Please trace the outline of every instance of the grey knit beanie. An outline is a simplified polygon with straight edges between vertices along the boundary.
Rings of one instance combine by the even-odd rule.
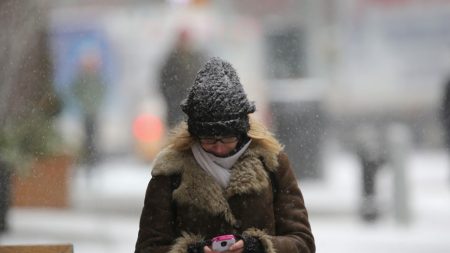
[[[248,100],[235,69],[227,62],[217,57],[213,57],[199,70],[193,85],[189,90],[187,97],[181,104],[182,111],[188,115],[188,131],[195,136],[221,136],[230,134],[234,134],[238,135],[247,133],[249,126],[248,114],[255,112],[255,107],[254,103]]]

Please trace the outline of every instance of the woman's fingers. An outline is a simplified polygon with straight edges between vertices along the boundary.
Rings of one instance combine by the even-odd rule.
[[[240,250],[244,248],[244,244],[243,240],[238,240],[237,242],[230,246],[229,251],[237,252],[235,251]]]

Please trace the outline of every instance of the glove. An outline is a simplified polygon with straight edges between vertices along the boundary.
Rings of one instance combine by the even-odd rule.
[[[249,236],[242,236],[241,238],[244,242],[244,253],[265,253],[265,250],[260,240],[255,237]]]
[[[203,247],[207,245],[207,241],[201,241],[196,243],[188,245],[187,253],[204,253]]]

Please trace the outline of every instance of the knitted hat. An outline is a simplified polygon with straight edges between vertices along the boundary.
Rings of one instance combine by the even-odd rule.
[[[182,111],[188,115],[188,131],[195,136],[221,136],[230,134],[234,134],[238,135],[246,133],[249,129],[249,125],[248,114],[255,112],[255,107],[254,103],[248,100],[235,69],[227,62],[219,58],[215,57],[209,60],[199,71],[194,82],[193,86],[189,89],[187,98],[181,104]]]

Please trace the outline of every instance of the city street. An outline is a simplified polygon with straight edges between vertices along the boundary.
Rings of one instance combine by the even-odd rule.
[[[176,228],[210,235],[257,224],[282,236],[290,236],[290,222],[282,223],[305,212],[296,206],[299,196],[277,196],[277,208],[265,208],[274,195],[265,186],[262,164],[270,171],[277,166],[273,158],[283,146],[298,181],[286,174],[284,159],[280,158],[279,194],[294,195],[296,182],[302,191],[318,253],[450,253],[450,151],[450,101],[450,1],[403,1],[383,0],[339,1],[175,0],[153,1],[25,1],[3,0],[0,5],[0,173],[0,245],[72,244],[76,253],[134,253],[145,195],[155,158],[166,143],[174,150],[160,156],[161,174],[184,170],[182,186],[177,193]],[[171,177],[171,189],[164,179],[152,189],[148,206],[170,209],[159,197],[169,196],[178,181]],[[165,224],[164,219],[150,211],[144,214],[144,228]],[[229,204],[221,198],[219,189],[228,187]],[[217,213],[223,214],[228,224],[215,223]],[[194,169],[197,164],[210,174],[211,178]],[[218,183],[209,188],[210,178]],[[191,150],[192,154],[185,155],[181,150]],[[227,203],[233,208],[231,215],[227,209]],[[234,167],[238,173],[227,171]]]

